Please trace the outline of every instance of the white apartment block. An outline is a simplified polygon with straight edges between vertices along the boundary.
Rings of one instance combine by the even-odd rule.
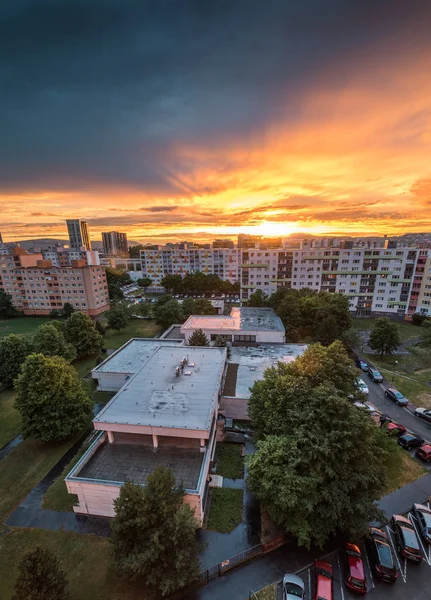
[[[239,258],[240,254],[237,249],[224,248],[210,249],[192,248],[182,249],[165,247],[157,250],[141,250],[141,270],[143,274],[151,279],[154,285],[160,284],[165,274],[181,275],[183,277],[188,273],[193,273],[198,271],[208,274],[217,274],[221,279],[236,283],[239,279]]]
[[[80,260],[84,260],[86,265],[91,266],[100,266],[100,260],[98,251],[85,250],[85,247],[77,248],[65,248],[61,246],[42,250],[43,260],[50,260],[55,267],[67,267],[71,266],[73,261]]]

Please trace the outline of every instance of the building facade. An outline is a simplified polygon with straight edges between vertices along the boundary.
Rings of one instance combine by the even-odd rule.
[[[99,265],[95,266],[86,265],[84,260],[72,261],[71,266],[64,267],[54,266],[50,260],[44,260],[42,253],[30,254],[18,247],[6,255],[0,255],[0,288],[12,297],[13,304],[16,309],[28,315],[47,315],[54,309],[61,310],[66,302],[71,304],[75,310],[85,313],[91,316],[99,314],[110,308],[105,269]]]
[[[52,248],[42,250],[42,255],[44,260],[50,260],[54,266],[61,267],[70,267],[75,260],[84,260],[85,264],[91,266],[96,266],[100,265],[100,260],[98,251],[87,250],[83,247],[75,249],[71,248],[65,248],[60,245]]]
[[[70,247],[76,249],[83,247],[87,250],[91,250],[91,244],[88,226],[88,224],[86,221],[82,221],[78,219],[70,219],[66,221],[70,243]]]
[[[102,232],[103,251],[105,255],[122,256],[128,256],[128,249],[127,234],[114,231],[109,232]]]

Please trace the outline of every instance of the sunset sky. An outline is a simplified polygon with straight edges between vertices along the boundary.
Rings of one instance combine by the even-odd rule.
[[[66,238],[65,218],[87,219],[93,240],[101,239],[101,232],[118,229],[134,240],[212,239],[247,232],[282,235],[300,231],[315,234],[396,234],[431,230],[431,0],[87,0],[2,0],[0,12],[0,229],[5,241],[43,237]]]

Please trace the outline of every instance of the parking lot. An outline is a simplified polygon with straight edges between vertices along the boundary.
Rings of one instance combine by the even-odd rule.
[[[366,597],[375,598],[381,600],[429,600],[431,596],[431,547],[424,543],[418,532],[416,520],[410,512],[405,514],[415,527],[420,544],[423,560],[419,565],[400,557],[396,549],[396,542],[390,524],[383,527],[387,534],[391,544],[399,574],[397,581],[393,584],[382,582],[372,573],[363,541],[358,544],[361,550],[367,581],[367,590]],[[358,595],[349,591],[344,584],[345,576],[341,551],[337,551],[323,559],[332,565],[334,577],[333,600],[348,600],[357,599]],[[301,570],[298,575],[304,580],[307,600],[312,599],[315,587],[313,566]]]

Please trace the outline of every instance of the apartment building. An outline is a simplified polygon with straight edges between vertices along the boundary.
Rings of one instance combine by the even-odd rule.
[[[165,274],[172,274],[184,276],[188,273],[193,273],[198,271],[208,274],[217,274],[221,279],[236,283],[239,277],[238,250],[230,248],[205,249],[201,248],[176,248],[167,246],[156,250],[141,250],[140,256],[141,262],[141,270],[144,277],[149,277],[155,285],[160,284]]]
[[[91,244],[88,226],[88,224],[86,221],[82,221],[78,219],[68,219],[66,221],[70,243],[70,247],[78,249],[84,246],[86,250],[91,250]]]
[[[102,232],[103,251],[105,255],[120,256],[128,256],[128,249],[127,234],[115,231],[109,232]]]
[[[53,266],[62,267],[70,267],[75,260],[84,260],[85,264],[91,266],[96,266],[100,265],[100,260],[98,251],[86,250],[85,247],[77,248],[65,248],[60,245],[42,250],[42,255],[44,260],[50,260]]]
[[[60,310],[66,302],[70,303],[75,309],[91,316],[99,314],[110,308],[105,269],[99,265],[87,265],[84,260],[72,261],[71,266],[64,267],[54,266],[50,260],[44,259],[42,253],[28,254],[23,248],[17,247],[10,253],[6,255],[0,255],[0,288],[11,296],[13,304],[17,310],[29,315],[48,315],[52,309]]]

